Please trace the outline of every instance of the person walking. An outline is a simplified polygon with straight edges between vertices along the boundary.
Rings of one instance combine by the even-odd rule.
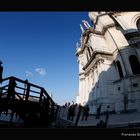
[[[110,110],[110,106],[108,104],[106,111],[105,122],[105,123],[107,127],[109,116]]]
[[[99,107],[97,109],[96,119],[99,119],[100,118],[101,106],[100,104]]]
[[[85,119],[86,121],[89,115],[89,110],[90,110],[88,105],[85,105],[83,109],[83,113],[82,120],[84,120]]]

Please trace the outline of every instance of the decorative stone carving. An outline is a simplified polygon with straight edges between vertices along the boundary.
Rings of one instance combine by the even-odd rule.
[[[84,29],[80,23],[80,28],[82,32],[83,33],[84,33]]]
[[[83,23],[86,28],[89,29],[90,27],[89,23],[85,20],[82,20]]]
[[[140,58],[140,31],[131,29],[136,28],[133,24],[131,26],[131,20],[137,19],[140,14],[140,12],[118,12],[111,11],[107,12],[89,12],[90,20],[94,22],[95,30],[94,32],[90,32],[91,28],[87,21],[84,20],[82,21],[86,29],[85,32],[81,24],[80,29],[85,33],[81,35],[81,46],[80,44],[81,51],[77,54],[78,59],[82,62],[78,64],[82,66],[82,69],[79,69],[79,79],[84,76],[79,84],[81,88],[78,93],[79,93],[76,101],[81,104],[90,103],[90,113],[96,113],[96,107],[102,102],[102,111],[105,111],[107,105],[111,105],[110,106],[111,111],[115,110],[117,112],[125,110],[134,109],[140,110],[140,86],[132,86],[132,83],[140,83],[140,75],[125,75],[126,71],[131,72],[131,68],[129,60],[129,56],[132,54]],[[116,60],[119,60],[124,74],[122,79],[119,77],[118,70],[116,63]],[[89,58],[86,62],[84,58],[86,58],[88,54],[84,53],[90,45],[93,49],[94,47],[94,51],[90,50],[91,53]],[[127,105],[126,102],[125,95],[127,95],[128,101]],[[106,30],[101,34],[103,26]],[[115,20],[118,24],[116,25],[114,23]],[[120,27],[121,28],[116,28],[116,26]],[[85,56],[81,58],[84,54]],[[104,27],[104,23],[106,24]]]

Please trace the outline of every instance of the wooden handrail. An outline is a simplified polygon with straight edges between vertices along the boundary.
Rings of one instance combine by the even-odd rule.
[[[4,78],[2,82],[2,87],[0,87],[1,91],[1,95],[0,98],[3,98],[2,101],[9,102],[8,107],[10,107],[14,108],[13,110],[21,113],[21,115],[23,115],[23,119],[25,114],[23,114],[22,113],[23,110],[23,113],[27,113],[28,115],[25,117],[27,117],[25,120],[26,123],[28,123],[28,120],[33,115],[34,119],[35,118],[39,116],[36,116],[36,113],[39,113],[40,119],[38,118],[37,119],[40,123],[44,125],[44,122],[46,122],[46,126],[47,125],[56,119],[59,106],[55,104],[55,103],[52,99],[48,93],[43,87],[30,83],[26,80],[22,80],[13,76],[5,78]],[[7,86],[7,84],[8,83],[4,81],[8,81],[9,82]],[[32,97],[31,99],[30,101],[30,97]],[[27,109],[28,107],[29,105],[29,109]],[[32,114],[30,114],[30,110],[31,112]],[[34,123],[34,120],[30,120],[33,121]],[[8,99],[5,99],[6,97]],[[8,103],[4,104],[7,105],[7,104]],[[28,116],[29,114],[29,117],[28,119]],[[13,82],[14,84],[11,83]],[[21,106],[21,111],[20,109]],[[24,106],[25,104],[25,108]],[[5,95],[5,98],[4,97]],[[33,113],[32,112],[33,110]],[[26,121],[27,119],[27,122]]]
[[[5,78],[4,77],[3,82],[7,80],[13,79],[17,82],[19,82],[27,85],[27,89],[23,88],[24,87],[14,86],[17,88],[22,90],[26,90],[26,97],[25,95],[26,99],[27,101],[30,96],[39,98],[39,102],[41,103],[44,96],[44,98],[48,98],[52,104],[56,104],[55,103],[45,89],[40,86],[33,84],[24,80],[19,79],[19,78],[12,76],[10,77]],[[36,93],[41,95],[39,96],[41,97],[30,95],[30,92]],[[32,87],[40,89],[40,92],[38,91],[31,90],[31,86]],[[8,87],[8,85],[1,87],[1,89],[5,89],[3,88]],[[23,95],[25,94],[20,94]]]
[[[25,84],[29,84],[31,86],[36,88],[40,88],[41,89],[43,87],[30,83],[29,81],[28,83],[24,80],[22,80],[16,77],[11,76],[10,78],[13,78],[17,81]]]

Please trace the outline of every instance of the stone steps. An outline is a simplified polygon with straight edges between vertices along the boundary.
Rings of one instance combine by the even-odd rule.
[[[59,128],[64,128],[75,127],[75,124],[73,122],[60,118],[59,118],[54,122],[56,123],[52,123],[50,127]]]

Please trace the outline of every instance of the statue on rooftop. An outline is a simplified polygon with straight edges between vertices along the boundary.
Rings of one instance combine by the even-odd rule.
[[[82,20],[83,23],[86,28],[89,29],[91,27],[87,21],[86,20]]]
[[[83,33],[84,33],[84,29],[82,25],[80,23],[80,28],[82,32]]]

